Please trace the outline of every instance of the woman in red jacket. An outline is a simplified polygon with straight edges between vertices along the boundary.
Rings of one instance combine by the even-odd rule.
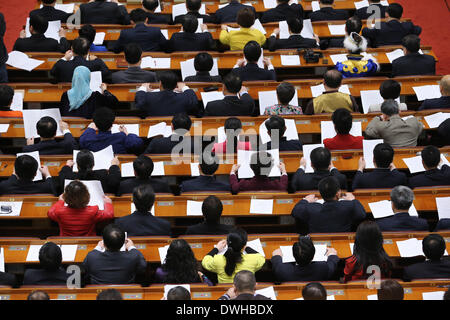
[[[48,213],[48,217],[59,224],[60,232],[60,236],[71,236],[75,237],[90,236],[95,236],[96,234],[95,229],[96,223],[114,218],[114,214],[112,202],[110,198],[104,196],[104,210],[99,210],[98,206],[88,206],[90,199],[90,195],[88,189],[82,182],[75,180],[66,186],[65,191],[59,198],[59,201],[54,204],[50,209]],[[68,206],[64,206],[66,202]]]

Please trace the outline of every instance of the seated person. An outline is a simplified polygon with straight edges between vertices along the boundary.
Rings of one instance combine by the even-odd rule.
[[[226,139],[223,143],[214,143],[212,151],[217,154],[222,154],[224,153],[228,154],[237,153],[237,150],[252,150],[250,141],[245,142],[239,140],[239,136],[242,131],[242,122],[238,118],[234,117],[230,117],[225,121],[224,128]]]
[[[30,293],[27,298],[27,300],[38,300],[36,301],[42,300],[42,301],[46,300],[50,300],[50,298],[48,294],[44,291],[40,290],[35,290],[31,292]]]
[[[189,180],[183,181],[180,186],[182,193],[186,192],[207,191],[230,191],[230,184],[216,180],[215,173],[219,167],[219,159],[212,157],[207,157],[203,156],[201,163],[199,165],[200,176]]]
[[[284,135],[287,128],[285,124],[285,120],[280,116],[274,115],[265,121],[265,126],[268,134],[271,140],[262,146],[264,150],[278,149],[280,152],[287,151],[302,151],[302,144],[299,139],[293,140],[288,140]]]
[[[368,0],[368,2],[369,6],[364,7],[360,8],[355,11],[355,16],[362,20],[366,20],[367,19],[374,14],[377,14],[376,7],[378,7],[380,11],[380,18],[385,18],[385,14],[387,7],[380,3],[382,1],[380,0]]]
[[[182,15],[176,16],[174,20],[174,24],[182,24],[184,19],[187,15],[192,15],[196,18],[199,19],[199,18],[203,19],[203,23],[215,23],[213,16],[205,15],[199,13],[199,12],[201,8],[202,4],[201,0],[186,0],[186,5],[187,13]]]
[[[319,39],[315,34],[315,39],[305,38],[301,35],[303,28],[303,20],[300,18],[288,18],[287,21],[289,32],[289,38],[285,39],[277,39],[280,34],[280,29],[276,28],[269,38],[267,40],[267,46],[270,51],[274,51],[280,49],[289,49],[312,48],[318,48]]]
[[[146,184],[151,185],[155,193],[170,193],[171,191],[167,182],[161,179],[152,178],[151,175],[154,168],[154,164],[151,158],[144,155],[139,155],[133,162],[133,166],[135,178],[131,178],[121,181],[118,189],[117,196],[121,196],[123,194],[128,194],[133,193],[134,188],[138,186]]]
[[[406,36],[402,40],[402,44],[404,56],[398,58],[392,61],[392,77],[402,76],[419,75],[435,75],[436,71],[436,62],[433,56],[426,54],[422,54],[419,52],[420,48],[420,39],[416,34],[411,34]]]
[[[294,3],[289,4],[290,0],[277,0],[277,7],[269,9],[263,12],[260,19],[261,23],[275,22],[287,20],[289,18],[295,18],[302,19],[304,14],[302,5]]]
[[[59,172],[59,185],[64,188],[65,180],[96,180],[101,181],[103,189],[105,193],[115,193],[120,183],[121,176],[118,157],[116,157],[112,160],[109,170],[93,170],[95,163],[93,154],[88,150],[80,150],[76,157],[76,160],[78,172],[73,172],[74,160],[67,160],[66,164]]]
[[[147,14],[147,20],[148,18],[147,24],[170,24],[171,20],[171,18],[165,15],[161,14],[155,14],[156,9],[160,6],[160,1],[158,0],[143,0],[142,3],[142,7]],[[162,11],[162,6],[161,9]]]
[[[88,40],[90,44],[90,49],[88,49],[92,52],[104,52],[108,51],[106,47],[107,46],[99,45],[95,45],[94,42],[96,34],[96,30],[92,25],[88,24],[84,25],[78,30],[79,36]]]
[[[112,300],[114,301],[123,300],[122,294],[116,289],[106,289],[104,290],[103,290],[97,295],[96,300]]]
[[[279,84],[276,89],[278,104],[271,106],[265,108],[264,115],[281,115],[302,114],[303,112],[301,106],[296,106],[290,105],[290,101],[293,99],[296,90],[294,86],[290,83],[285,81]]]
[[[379,70],[379,66],[375,58],[371,55],[365,56],[360,53],[362,52],[366,52],[367,46],[367,41],[365,38],[354,32],[352,32],[349,36],[345,38],[344,43],[344,47],[350,52],[347,56],[347,60],[342,62],[338,62],[335,67],[339,72],[341,72],[344,78],[350,78],[368,76],[372,76]]]
[[[345,10],[337,10],[333,8],[334,2],[334,0],[319,0],[320,4],[320,10],[314,11],[309,14],[309,18],[311,19],[311,22],[320,21],[347,20],[349,16],[347,11]]]
[[[400,22],[403,12],[403,7],[398,3],[390,3],[387,9],[387,18],[386,22],[381,22],[379,27],[375,23],[373,28],[365,27],[362,31],[362,36],[363,36],[370,41],[372,47],[376,47],[390,45],[397,45],[401,44],[402,40],[406,35],[411,34],[419,35],[423,31],[421,27],[415,25],[411,22]]]
[[[382,281],[379,289],[377,289],[377,296],[378,300],[404,300],[404,289],[400,283],[395,280],[391,279],[387,279]]]
[[[118,104],[118,100],[112,93],[107,90],[107,84],[102,83],[100,88],[101,92],[91,90],[90,83],[91,72],[87,67],[79,66],[74,71],[71,90],[65,91],[61,97],[61,103],[60,110],[62,116],[83,117],[87,119],[91,119],[95,111],[103,107],[110,107],[115,108]]]
[[[260,31],[252,27],[255,22],[255,12],[253,8],[251,9],[247,7],[239,10],[236,21],[240,28],[239,30],[234,30],[228,31],[228,26],[224,25],[221,26],[221,32],[219,38],[219,42],[230,47],[230,50],[243,50],[245,46],[248,42],[253,40],[257,42],[261,46],[265,44],[266,38],[264,34]]]
[[[194,225],[188,226],[185,235],[218,235],[227,234],[233,229],[233,225],[226,225],[220,223],[220,218],[222,214],[223,209],[223,205],[220,199],[213,195],[210,195],[203,201],[202,206],[202,213],[205,221]]]
[[[450,218],[443,218],[439,220],[436,226],[435,231],[446,230],[450,230]]]
[[[335,70],[328,70],[324,75],[324,83],[323,83],[325,90],[322,94],[317,97],[310,100],[306,107],[305,114],[312,115],[310,114],[331,113],[338,109],[343,108],[355,112],[359,112],[359,107],[355,100],[353,96],[338,91],[342,81],[342,75],[339,71]]]
[[[74,149],[76,149],[78,146],[69,129],[69,125],[63,121],[60,122],[60,127],[64,135],[64,139],[59,142],[55,140],[57,129],[57,122],[51,117],[46,116],[41,118],[36,124],[37,133],[40,137],[40,141],[35,144],[34,142],[34,138],[27,138],[27,145],[23,147],[23,152],[31,152],[38,151],[40,155],[49,155],[72,154]]]
[[[368,188],[392,188],[401,185],[407,185],[407,178],[405,173],[398,171],[393,163],[394,155],[394,150],[388,143],[381,143],[376,145],[373,151],[373,161],[375,169],[372,171],[363,173],[366,166],[364,158],[359,159],[358,169],[354,177],[352,186],[352,190]]]
[[[302,290],[302,296],[303,300],[327,300],[327,292],[323,285],[317,282],[311,282],[306,285]]]
[[[56,0],[42,0],[42,8],[36,9],[31,11],[29,15],[30,17],[33,15],[38,14],[45,18],[46,20],[51,21],[56,21],[60,19],[61,23],[66,23],[67,20],[72,14],[55,8],[56,2]]]
[[[423,124],[415,117],[409,118],[405,120],[402,119],[399,114],[399,107],[396,101],[390,99],[383,102],[381,109],[382,115],[374,117],[369,123],[366,128],[365,133],[370,139],[382,139],[388,144],[395,148],[413,147],[417,146],[417,141],[423,130]]]
[[[38,14],[34,14],[30,19],[30,24],[29,29],[31,36],[27,38],[26,35],[26,31],[22,30],[20,33],[20,37],[16,41],[13,48],[14,51],[29,52],[59,52],[64,53],[71,48],[66,38],[66,32],[62,27],[59,31],[59,35],[60,39],[59,41],[52,38],[49,38],[44,35],[48,28],[49,22],[42,16]]]
[[[111,145],[113,149],[114,154],[124,154],[131,153],[136,150],[137,150],[143,146],[143,140],[134,133],[128,133],[127,128],[121,124],[119,127],[119,132],[113,134],[111,132],[115,119],[115,114],[110,108],[101,108],[96,110],[93,116],[93,121],[83,133],[80,137],[80,148],[96,152],[104,149]]]
[[[14,89],[8,85],[4,84],[0,84],[0,117],[4,118],[7,117],[19,117],[21,118],[23,116],[22,111],[12,111],[11,106],[13,101],[14,93]]]
[[[6,180],[0,181],[0,195],[7,194],[56,194],[54,183],[47,166],[42,166],[32,157],[28,155],[20,155],[15,161],[13,174]],[[36,175],[38,170],[42,173],[43,181],[33,181]]]
[[[119,1],[114,1],[96,0],[88,3],[84,3],[79,6],[80,13],[81,17],[81,24],[117,24],[130,25],[130,18],[126,9],[126,6],[119,5]]]
[[[323,139],[323,143],[326,148],[331,151],[334,150],[361,149],[363,148],[363,136],[354,136],[349,133],[353,125],[351,112],[346,109],[338,109],[333,112],[332,119],[336,133],[336,136],[332,138]]]
[[[257,63],[262,53],[261,46],[255,41],[249,41],[245,46],[243,51],[245,59],[238,59],[232,71],[240,77],[242,81],[256,81],[271,80],[276,81],[276,74],[273,66],[269,58],[263,58],[264,65],[267,69],[259,67]]]
[[[133,193],[133,197],[132,199],[136,209],[132,214],[116,219],[115,224],[128,234],[128,236],[171,236],[171,226],[170,222],[158,217],[155,217],[151,212],[152,207],[154,206],[155,198],[155,194],[150,184],[143,184],[134,188]]]
[[[306,173],[306,159],[302,157],[300,160],[300,167],[293,176],[291,184],[294,191],[311,190],[318,190],[318,183],[325,177],[333,176],[338,179],[341,189],[346,190],[347,188],[347,180],[346,176],[338,171],[332,164],[330,151],[326,148],[319,147],[313,150],[310,155],[311,162],[311,166],[315,171],[312,173]]]
[[[170,289],[167,294],[167,300],[191,300],[191,293],[185,288],[181,286],[177,286]]]
[[[219,300],[269,300],[271,299],[256,293],[256,281],[254,273],[250,271],[246,270],[241,271],[237,272],[233,279],[233,286],[224,295],[219,298]]]
[[[237,18],[237,15],[240,10],[244,8],[249,8],[249,9],[254,11],[256,17],[256,12],[253,6],[241,4],[241,0],[230,0],[227,2],[229,2],[226,6],[215,11],[214,16],[213,16],[215,25],[216,24],[231,23],[235,23]]]
[[[322,39],[320,42],[320,47],[323,51],[324,50],[328,48],[343,48],[344,46],[344,42],[345,38],[349,37],[351,33],[356,32],[354,33],[360,34],[362,27],[362,23],[361,19],[356,16],[353,16],[348,19],[347,20],[345,24],[345,37],[336,37],[328,39]]]
[[[406,281],[411,281],[415,279],[437,279],[450,278],[450,260],[443,258],[446,248],[446,242],[440,234],[429,234],[423,239],[422,244],[423,252],[426,258],[425,262],[418,263],[405,267],[403,274],[403,279]]]
[[[150,71],[141,69],[142,55],[142,50],[140,46],[135,43],[129,43],[125,48],[124,52],[125,54],[125,59],[128,64],[128,69],[115,72],[112,75],[112,84],[125,83],[138,83],[157,82],[157,76],[155,72]]]
[[[66,52],[63,58],[62,58],[56,62],[50,72],[50,75],[58,82],[72,82],[75,69],[79,66],[85,66],[92,72],[101,70],[103,82],[108,82],[111,76],[111,72],[108,68],[103,60],[89,54],[90,42],[84,38],[80,37],[72,41],[72,49]]]
[[[252,116],[255,110],[255,103],[251,96],[249,95],[246,87],[242,86],[242,79],[232,71],[223,78],[222,91],[225,99],[212,101],[208,102],[205,107],[204,116]]]
[[[26,286],[65,285],[67,284],[67,279],[70,275],[61,267],[62,259],[62,255],[61,248],[53,242],[46,242],[39,250],[39,266],[42,269],[29,269],[25,270],[25,274],[23,276],[23,285]]]
[[[237,173],[240,165],[233,165],[230,174],[230,182],[232,193],[235,194],[242,191],[259,191],[270,190],[287,191],[288,183],[288,178],[284,163],[282,162],[278,165],[281,172],[281,177],[276,179],[268,177],[273,166],[273,160],[271,155],[264,151],[260,151],[253,154],[250,159],[250,167],[254,174],[254,177],[250,179],[242,179],[238,182]]]
[[[380,94],[384,100],[385,101],[390,99],[395,101],[396,99],[400,97],[401,88],[401,84],[395,80],[391,79],[389,79],[382,82],[379,89],[380,93]],[[381,112],[381,107],[382,103],[378,104],[373,104],[369,106],[368,112]],[[402,111],[407,111],[408,109],[407,105],[404,103],[399,103],[399,110]]]
[[[310,237],[306,236],[299,236],[298,241],[292,245],[292,253],[295,259],[295,262],[287,263],[283,263],[282,258],[282,253],[281,249],[277,249],[273,252],[271,260],[273,273],[274,273],[277,280],[281,282],[290,281],[326,281],[331,279],[335,272],[339,261],[336,250],[332,248],[328,248],[326,253],[327,257],[327,261],[313,262],[313,260],[316,250]]]
[[[215,76],[211,76],[210,73],[213,67],[214,63],[212,56],[206,52],[200,52],[195,56],[194,61],[194,67],[196,71],[196,75],[186,77],[184,80],[186,82],[222,82],[222,79],[220,75]]]
[[[412,188],[422,187],[450,185],[450,167],[446,164],[442,163],[440,150],[436,147],[431,145],[425,147],[421,152],[422,163],[426,171],[413,176],[409,180],[409,186]]]
[[[86,258],[83,262],[83,266],[90,281],[90,284],[130,284],[135,283],[136,274],[143,274],[147,268],[147,263],[143,255],[135,246],[132,240],[125,237],[124,231],[114,224],[110,224],[103,229],[103,240],[99,242],[96,248],[87,254]],[[119,251],[124,244],[125,246],[125,251]],[[111,267],[114,267],[112,272]]]
[[[3,286],[16,287],[18,284],[17,280],[15,275],[11,273],[8,273],[0,271],[0,285]]]
[[[154,116],[172,116],[178,113],[196,114],[198,111],[198,100],[195,92],[183,83],[178,83],[178,76],[172,71],[164,71],[159,74],[160,86],[160,90],[153,92],[148,84],[144,84],[136,93],[135,98],[136,108],[141,110],[143,117]],[[160,107],[164,105],[164,109]]]
[[[439,137],[445,141],[443,142],[447,144],[445,145],[450,145],[450,119],[447,119],[441,123],[437,129],[438,135],[441,136]]]
[[[366,219],[366,213],[361,203],[350,193],[342,194],[338,180],[334,177],[328,177],[321,180],[318,185],[319,191],[324,201],[324,204],[318,203],[316,195],[309,195],[296,204],[291,213],[292,217],[296,219],[298,225],[307,226],[308,233],[322,233],[345,232],[350,232],[362,221]]]
[[[416,217],[411,216],[408,212],[413,203],[414,197],[413,191],[407,187],[403,186],[396,186],[390,192],[392,209],[395,215],[375,220],[379,226],[381,231],[428,231],[429,227],[426,220]]]
[[[199,22],[195,16],[191,14],[186,14],[182,21],[182,31],[173,33],[168,43],[167,52],[182,51],[210,51],[215,45],[214,39],[208,29],[206,24],[201,24],[202,33],[196,33],[198,26]]]
[[[442,96],[440,98],[432,99],[425,99],[422,103],[418,110],[421,111],[421,110],[434,109],[450,109],[450,75],[446,75],[441,78],[440,83],[440,91]]]

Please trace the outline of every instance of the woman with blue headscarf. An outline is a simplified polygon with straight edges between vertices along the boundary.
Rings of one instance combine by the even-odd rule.
[[[103,107],[115,108],[118,103],[117,98],[108,91],[106,84],[102,83],[100,87],[100,92],[91,90],[90,86],[91,72],[86,66],[78,66],[74,71],[72,79],[72,88],[64,93],[61,98],[61,115],[64,116],[83,117],[89,119],[91,119],[96,109]]]

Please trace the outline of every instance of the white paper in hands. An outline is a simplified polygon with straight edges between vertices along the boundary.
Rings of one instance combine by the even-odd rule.
[[[277,95],[275,90],[270,90],[272,91],[259,91],[258,94],[260,113],[260,115],[264,115],[264,112],[267,107],[270,107],[275,105],[279,103],[278,102]],[[299,105],[298,100],[298,93],[295,89],[295,93],[292,99],[289,103],[290,105],[297,106]]]
[[[187,14],[187,10],[185,2],[180,4],[177,4],[172,6],[172,20],[174,21],[177,16]],[[205,15],[206,13],[206,7],[205,3],[202,3],[202,4],[199,11],[200,14]]]
[[[96,152],[92,152],[94,157],[94,165],[93,170],[108,170],[111,166],[111,161],[113,160],[114,156],[112,145],[110,145],[104,149]],[[80,151],[81,150],[73,150],[73,162],[74,160],[73,172],[78,172],[78,169],[76,161],[77,156]]]
[[[11,104],[10,109],[13,111],[22,111],[23,109],[24,91],[15,90],[14,93],[13,100]]]
[[[81,181],[87,188],[89,192],[90,196],[90,200],[88,204],[88,206],[98,206],[99,210],[104,210],[104,198],[103,200],[104,195],[105,195],[100,181],[96,180],[91,180],[89,181]],[[64,184],[64,188],[70,183],[74,180],[70,180],[66,179]]]
[[[438,215],[439,219],[446,219],[444,218],[450,219],[450,197],[436,197],[435,199],[437,207]]]
[[[439,112],[431,115],[425,116],[424,117],[424,118],[430,128],[435,128],[439,127],[440,124],[449,118],[450,118],[450,113],[447,113]]]
[[[361,90],[360,92],[363,110],[365,114],[369,112],[369,109],[371,105],[380,104],[384,102],[384,100],[379,91],[380,90]],[[400,98],[395,99],[395,100],[399,105],[400,103]]]
[[[331,35],[345,35],[345,24],[329,24],[328,27]]]
[[[154,162],[154,168],[152,172],[151,176],[164,176],[165,174],[164,166],[164,162],[162,161],[158,161],[160,162]]]
[[[161,135],[164,137],[168,137],[172,135],[173,134],[172,127],[164,122],[161,122],[157,124],[149,127],[148,135],[147,138],[149,138]]]
[[[201,201],[195,201],[187,200],[187,204],[186,215],[189,216],[203,216],[202,210],[202,206],[203,202]]]
[[[100,87],[102,83],[102,75],[101,71],[95,71],[90,73],[90,89],[95,92],[100,92],[101,94],[101,89]]]
[[[251,156],[255,153],[257,153],[256,151],[238,150],[238,157],[237,161],[240,166],[238,170],[238,177],[241,179],[246,178],[250,178],[254,177],[254,172],[251,170],[250,165]],[[272,150],[265,150],[270,154],[272,158],[273,164],[272,168],[269,174],[269,177],[277,177],[282,175],[279,168],[279,149],[274,149]]]
[[[54,39],[59,42],[60,40],[59,31],[61,28],[61,22],[60,20],[57,20],[53,21],[48,21],[48,27],[45,33],[44,34],[46,38],[50,38]],[[31,37],[31,34],[29,29],[30,25],[30,18],[27,18],[25,29],[27,38]]]
[[[288,140],[298,140],[298,134],[294,119],[285,119],[285,124],[287,129],[283,135]],[[266,120],[260,125],[259,129],[259,133],[261,141],[264,144],[270,141],[271,141],[271,139],[268,133],[268,131],[265,125]],[[271,147],[275,149],[275,143],[272,143]]]
[[[2,246],[0,249],[0,272],[5,272],[5,264],[4,253],[4,249]]]
[[[303,157],[306,161],[306,168],[305,173],[313,173],[314,171],[314,170],[311,165],[310,155],[313,150],[320,147],[324,147],[324,145],[322,144],[311,144],[307,145],[303,145]]]
[[[335,137],[337,134],[335,130],[334,125],[332,121],[321,121],[321,138],[322,144],[325,139],[326,139]],[[349,133],[350,134],[354,136],[362,136],[362,131],[361,122],[352,122],[352,127]]]
[[[25,138],[36,138],[40,137],[37,132],[36,123],[43,117],[47,116],[52,118],[56,121],[57,125],[57,129],[56,136],[63,136],[63,132],[61,130],[60,125],[61,119],[62,121],[61,114],[59,108],[53,108],[51,109],[40,109],[24,110],[22,111],[23,115],[24,128],[25,134]]]
[[[413,87],[413,89],[416,94],[418,101],[422,101],[426,99],[432,99],[439,98],[442,96],[441,94],[439,85],[424,85],[426,86],[421,86]]]
[[[320,96],[324,91],[325,93],[325,88],[323,84],[321,84],[319,85],[310,87],[312,95],[314,98]],[[344,84],[339,87],[338,91],[342,93],[351,94],[349,89],[348,85]]]
[[[205,108],[207,106],[208,102],[219,100],[223,100],[225,96],[224,95],[222,91],[213,91],[209,92],[201,92],[202,101]]]
[[[260,239],[258,238],[259,239],[252,240],[247,242],[246,246],[251,248],[259,253],[265,257],[265,253],[262,246]],[[246,254],[245,252],[244,250],[244,254]]]
[[[295,262],[295,259],[293,255],[293,247],[291,246],[280,246],[280,248],[282,252],[282,262],[284,263],[288,263]]]
[[[383,200],[381,201],[369,203],[369,206],[371,210],[372,214],[375,219],[382,218],[394,215],[394,213],[392,209],[391,202],[390,200]],[[414,205],[414,203],[410,208],[408,212],[411,216],[413,216],[418,217],[418,213]]]
[[[383,139],[377,139],[375,140],[363,140],[363,156],[366,163],[366,169],[371,169],[375,168],[373,160],[373,150],[375,146],[381,143],[385,143]]]
[[[43,177],[41,172],[39,169],[41,166],[40,158],[38,150],[33,152],[23,153],[19,153],[15,156],[19,157],[23,155],[28,155],[32,157],[37,161],[38,165],[38,167],[36,175],[33,181],[39,181],[43,179]]]
[[[185,61],[181,61],[180,64],[182,77],[183,81],[184,81],[186,77],[191,76],[195,76],[197,72],[195,69],[194,64],[194,58]],[[218,58],[213,58],[213,66],[210,72],[210,76],[215,76],[219,75],[218,68]]]
[[[138,136],[139,136],[139,124],[123,124],[123,126],[128,130],[126,131],[130,134],[134,134]],[[111,131],[112,134],[117,133],[121,132],[120,131],[119,129],[121,125],[117,124],[113,124]]]

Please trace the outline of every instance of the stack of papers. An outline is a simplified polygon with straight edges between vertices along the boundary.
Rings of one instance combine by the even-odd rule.
[[[264,199],[251,199],[250,208],[250,213],[253,214],[272,214],[273,212],[273,199],[268,200]]]
[[[57,129],[56,136],[63,136],[63,132],[61,131],[60,124],[61,120],[62,120],[59,108],[53,108],[51,109],[44,109],[24,110],[22,111],[23,115],[24,128],[25,134],[25,138],[38,138],[40,137],[37,132],[36,123],[42,118],[47,116],[52,118],[56,121],[57,125]]]
[[[373,215],[375,219],[382,218],[394,215],[394,213],[392,209],[391,201],[389,200],[383,200],[381,201],[369,203],[369,206]],[[411,217],[412,216],[418,217],[418,213],[414,205],[413,203],[408,212],[409,213]]]
[[[373,140],[363,140],[363,157],[366,163],[366,169],[371,169],[375,168],[373,160],[373,150],[375,147],[377,145],[384,142],[384,140],[382,139],[377,139]]]
[[[202,206],[203,202],[201,201],[195,201],[187,200],[187,204],[186,215],[189,216],[203,216],[202,210]]]
[[[335,137],[337,133],[336,133],[333,122],[331,121],[321,121],[321,138],[322,144],[325,139],[326,139]],[[362,136],[362,131],[361,122],[352,122],[352,127],[349,133],[354,136]]]
[[[98,206],[99,210],[104,210],[104,192],[100,181],[95,180],[92,180],[88,181],[81,181],[87,188],[89,192],[90,196],[90,200],[88,204],[88,206]],[[70,180],[66,179],[65,181],[64,188],[70,183],[74,180]]]
[[[45,62],[46,61],[42,61],[34,59],[28,57],[25,53],[17,51],[13,51],[9,53],[7,62],[5,63],[7,64],[18,69],[29,71],[29,72],[36,68]]]
[[[104,149],[96,152],[91,151],[94,157],[94,166],[93,170],[107,170],[109,169],[111,165],[111,161],[113,160],[114,156],[112,145],[110,145]],[[74,150],[73,153],[73,162],[74,160],[73,172],[78,172],[78,169],[76,161],[78,153],[81,151],[79,150]]]
[[[345,24],[329,24],[328,27],[331,35],[345,35]]]
[[[141,68],[143,69],[147,68],[156,69],[170,69],[171,67],[171,58],[154,58],[150,56],[145,56],[147,57],[142,58],[141,64]]]
[[[43,177],[41,172],[39,169],[41,166],[40,158],[38,150],[33,152],[23,153],[19,153],[15,156],[19,157],[23,155],[27,155],[32,157],[37,161],[38,165],[38,167],[36,175],[33,181],[39,181],[43,179]]]
[[[275,90],[271,90],[273,91],[259,91],[258,94],[259,103],[260,111],[260,115],[264,115],[264,112],[267,107],[270,107],[275,105],[279,103],[278,102],[277,95]],[[289,103],[291,105],[295,106],[299,106],[298,99],[298,94],[296,89],[295,93],[292,99]]]
[[[205,108],[208,103],[209,102],[217,100],[223,100],[224,98],[223,92],[221,91],[213,91],[209,92],[201,92],[202,101]]]
[[[423,86],[413,87],[413,89],[416,94],[418,101],[422,101],[426,99],[432,99],[439,98],[442,96],[441,94],[439,85],[427,85]]]
[[[287,137],[287,140],[298,140],[298,134],[294,119],[285,119],[286,130],[282,137]],[[260,125],[259,129],[259,133],[261,141],[264,144],[271,140],[270,136],[268,135],[268,131],[265,125],[266,120]],[[272,148],[274,148],[274,144],[272,144]]]
[[[251,157],[257,151],[238,150],[238,164],[240,164],[238,171],[238,177],[241,179],[251,178],[254,177],[254,174],[250,167],[250,163]],[[279,168],[279,149],[274,149],[266,151],[272,156],[273,165],[269,174],[269,177],[278,177],[282,175]]]
[[[20,216],[23,201],[4,201],[0,202],[0,216]],[[9,212],[9,207],[11,207],[11,212]]]
[[[320,147],[324,147],[324,145],[322,144],[311,144],[307,145],[303,145],[303,158],[305,158],[306,162],[306,168],[305,172],[308,173],[313,173],[314,171],[314,170],[311,165],[310,155],[313,150]]]
[[[264,296],[273,300],[277,300],[276,297],[275,291],[273,286],[262,289],[256,290],[255,291],[255,295],[258,294]]]
[[[320,96],[325,90],[325,88],[323,84],[321,84],[319,85],[310,87],[312,95],[314,98]],[[338,90],[339,92],[348,94],[351,95],[348,85],[341,85]]]
[[[450,197],[436,197],[435,199],[437,206],[437,208],[439,219],[443,219],[445,218],[450,219]]]
[[[371,105],[380,104],[384,102],[384,100],[379,91],[380,90],[362,90],[361,92],[360,90],[362,104],[364,113],[368,113],[369,112],[369,108]],[[398,98],[394,100],[398,103],[400,103],[400,99]]]
[[[424,118],[430,128],[438,128],[441,123],[450,118],[450,113],[447,113],[439,112],[428,116],[424,116]]]
[[[157,124],[149,127],[149,129],[147,138],[150,138],[161,135],[164,137],[168,137],[172,135],[173,133],[172,127],[171,126],[166,124],[166,122],[161,122]]]
[[[139,124],[124,124],[122,125],[126,128],[128,133],[131,134],[135,134],[135,135],[139,136]],[[121,132],[120,131],[119,129],[121,125],[117,124],[113,124],[111,131],[112,134],[117,133]]]
[[[194,59],[195,58],[180,62],[181,72],[182,77],[183,81],[184,81],[186,77],[196,75],[197,70],[196,72],[194,65]],[[213,66],[210,72],[210,76],[215,76],[219,75],[218,66],[218,58],[213,58]]]

